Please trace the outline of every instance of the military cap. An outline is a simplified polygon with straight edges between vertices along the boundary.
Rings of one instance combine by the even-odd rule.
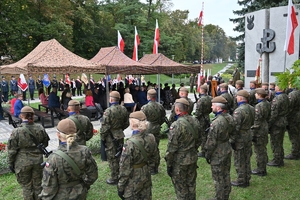
[[[81,103],[77,100],[71,100],[68,102],[68,106],[79,106],[80,104]]]
[[[246,98],[250,97],[249,96],[249,92],[248,92],[245,90],[241,90],[237,92],[237,96],[242,96]]]
[[[268,86],[270,84],[267,82],[263,82],[262,85]]]
[[[203,89],[207,91],[208,89],[208,85],[202,85],[201,84],[200,89]]]
[[[77,132],[76,124],[70,119],[67,118],[62,120],[58,123],[57,128],[57,130],[60,132],[68,135],[69,134],[73,134]]]
[[[275,82],[271,82],[270,85],[276,86]]]
[[[145,116],[144,112],[140,111],[137,111],[132,113],[128,116],[131,118],[134,118],[140,120],[138,121],[142,121],[146,120],[146,114]]]
[[[110,91],[110,97],[112,97],[120,99],[120,93],[116,91],[112,91],[111,93]]]
[[[267,94],[265,90],[266,89],[261,88],[257,88],[256,90],[255,88],[255,92],[258,94],[261,94],[266,95]]]
[[[152,95],[156,95],[156,93],[157,93],[155,89],[152,89],[148,90],[147,94]]]
[[[237,79],[236,84],[244,86],[242,85],[244,84],[242,80],[238,80]]]
[[[34,113],[34,110],[29,106],[25,106],[21,109],[21,113]]]
[[[189,102],[184,98],[178,98],[180,99],[176,99],[176,103],[181,103],[185,105],[189,106]]]
[[[221,88],[228,88],[228,84],[227,83],[223,83],[218,86]]]
[[[184,87],[182,87],[178,90],[181,91],[183,91],[188,93],[188,89]]]
[[[214,98],[210,101],[213,103],[219,103],[226,104],[227,102],[227,101],[224,97],[220,96],[218,96]]]
[[[256,84],[258,83],[254,80],[250,81],[250,83]]]

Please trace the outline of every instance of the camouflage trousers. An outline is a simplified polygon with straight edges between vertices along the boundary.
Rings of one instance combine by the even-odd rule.
[[[231,181],[230,177],[231,159],[231,153],[227,154],[229,155],[225,155],[226,158],[223,159],[223,163],[222,161],[219,165],[211,165],[212,177],[214,181],[215,185],[215,189],[216,193],[215,198],[217,200],[227,200],[231,191]]]
[[[173,166],[173,169],[172,182],[174,186],[176,195],[177,196],[177,200],[195,200],[196,198],[196,187],[197,167],[197,163],[192,163],[194,164],[186,165],[177,165]]]
[[[16,177],[18,182],[21,186],[22,187],[24,200],[31,200],[38,199],[38,195],[41,193],[42,189],[41,185],[43,174],[43,170],[39,163],[34,165],[31,165],[22,167],[18,169],[16,169]]]
[[[281,127],[273,126],[271,129],[270,133],[270,137],[271,147],[273,154],[273,161],[274,161],[279,164],[283,163],[284,155],[283,142],[285,130],[285,127]]]
[[[291,150],[291,154],[296,157],[299,157],[300,155],[300,128],[299,121],[298,123],[290,124],[289,127],[288,133],[290,141],[291,141],[292,146]]]
[[[266,165],[268,161],[267,148],[268,138],[267,134],[266,136],[257,138],[257,142],[253,142],[254,147],[254,151],[256,155],[257,170],[262,171],[266,172]]]
[[[153,127],[149,129],[149,133],[152,133],[154,135],[157,146],[157,154],[159,155],[154,156],[158,159],[155,159],[154,164],[152,164],[150,163],[151,166],[154,166],[154,170],[157,171],[158,171],[158,170],[160,163],[160,153],[159,149],[160,137],[160,130],[161,126],[160,125],[157,125],[153,126]]]
[[[116,156],[118,148],[119,146],[124,144],[124,139],[122,139],[116,140],[114,143],[110,136],[109,135],[106,139],[106,143],[105,144],[106,148],[105,149],[107,156],[107,161],[108,161],[111,172],[111,178],[115,180],[118,180],[119,170],[119,165],[121,154],[117,157]]]
[[[151,200],[152,198],[152,194],[151,185],[150,187],[146,187],[142,189],[139,193],[133,195],[133,196],[126,198],[124,199],[129,200],[139,200],[137,199],[144,200]]]
[[[243,148],[235,150],[234,153],[234,164],[237,174],[237,181],[240,183],[247,183],[250,181],[251,177],[251,165],[250,160],[252,153],[252,145],[251,141],[250,141],[243,144]]]

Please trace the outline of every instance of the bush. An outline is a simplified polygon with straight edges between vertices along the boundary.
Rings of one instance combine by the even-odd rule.
[[[0,151],[0,171],[7,169],[8,169],[9,165],[8,167],[8,153],[5,149],[4,151]]]
[[[87,140],[87,147],[89,148],[93,155],[98,154],[100,154],[100,134],[96,134],[98,135],[94,135],[88,142]]]

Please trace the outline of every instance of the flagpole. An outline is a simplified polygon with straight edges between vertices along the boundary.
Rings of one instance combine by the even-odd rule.
[[[286,60],[287,54],[286,56],[287,52],[288,51],[284,51],[284,68],[283,72],[287,71],[286,70]]]
[[[201,24],[202,29],[201,42],[202,43],[201,50],[201,56],[200,60],[201,58],[200,73],[202,73],[203,69],[203,63],[204,49],[204,31],[203,18],[204,18],[202,15],[202,26]],[[204,13],[204,2],[202,2],[202,10]]]

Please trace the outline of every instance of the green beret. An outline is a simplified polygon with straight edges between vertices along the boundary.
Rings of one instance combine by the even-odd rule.
[[[142,121],[146,120],[146,114],[145,116],[144,112],[140,111],[137,111],[132,113],[128,116],[131,118],[134,118],[140,120],[138,121]]]
[[[237,96],[242,96],[246,98],[250,97],[249,96],[249,92],[248,92],[245,90],[241,90],[237,92]]]
[[[57,128],[57,130],[60,132],[68,135],[69,134],[75,134],[77,131],[76,125],[73,121],[73,120],[67,118],[62,120],[58,123]]]
[[[257,92],[255,93],[260,94],[267,95],[267,91],[266,93],[265,89],[261,88],[258,88],[254,90]]]
[[[218,96],[214,98],[210,101],[213,103],[219,103],[226,104],[227,102],[227,101],[224,97],[220,96]]]
[[[178,98],[180,99],[176,99],[175,103],[181,103],[188,106],[190,105],[188,101],[189,100],[187,100],[184,98]]]
[[[116,91],[112,91],[111,93],[110,91],[110,97],[112,97],[120,99],[120,93]]]

